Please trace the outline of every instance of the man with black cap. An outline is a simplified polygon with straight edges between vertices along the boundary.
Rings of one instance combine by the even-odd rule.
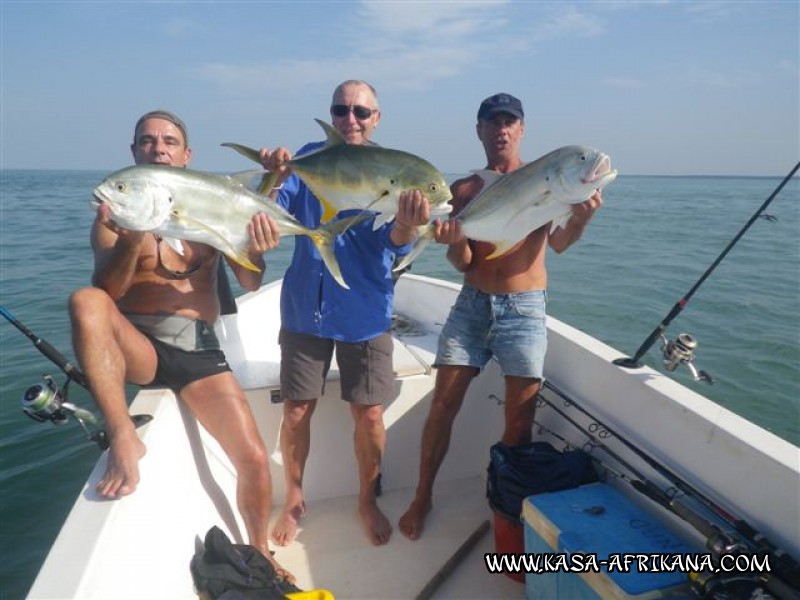
[[[441,333],[435,365],[438,369],[435,389],[430,411],[423,430],[419,480],[414,499],[399,523],[400,531],[412,541],[421,535],[426,517],[431,510],[434,480],[448,449],[452,427],[470,383],[492,356],[498,360],[505,377],[505,429],[501,442],[513,446],[530,443],[536,396],[541,384],[546,342],[545,309],[547,276],[544,264],[547,246],[560,253],[579,239],[592,215],[603,204],[599,191],[588,200],[576,206],[566,226],[550,233],[550,223],[532,232],[507,254],[489,261],[485,258],[494,251],[494,245],[465,238],[458,221],[452,219],[436,227],[436,242],[449,244],[447,258],[457,270],[464,273],[464,285]],[[521,168],[520,145],[525,129],[523,106],[518,99],[508,93],[498,93],[484,100],[479,107],[476,129],[487,159],[485,170],[454,182],[451,187],[455,215],[464,208],[494,178]]]

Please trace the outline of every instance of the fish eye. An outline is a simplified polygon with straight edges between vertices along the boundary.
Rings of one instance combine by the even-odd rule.
[[[119,192],[123,192],[126,190],[126,186],[124,182],[117,182],[115,185],[115,189]]]
[[[432,192],[436,192],[438,189],[438,187],[436,183],[431,183],[429,186],[429,191]]]
[[[585,154],[583,154],[582,156],[581,154],[580,160],[582,161],[586,161],[587,158]]]

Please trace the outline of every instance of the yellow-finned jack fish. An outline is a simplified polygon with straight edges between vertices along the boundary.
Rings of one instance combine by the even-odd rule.
[[[393,219],[397,211],[399,195],[402,191],[418,189],[428,198],[433,216],[448,215],[452,208],[448,203],[452,197],[444,176],[431,164],[418,156],[403,151],[385,148],[375,145],[361,145],[347,144],[339,132],[327,123],[316,119],[327,135],[326,145],[318,150],[294,158],[288,161],[289,168],[300,177],[323,205],[322,221],[327,222],[341,210],[356,209],[379,213],[375,218],[374,229]],[[222,143],[251,159],[260,163],[258,151],[240,144]],[[268,189],[270,185],[266,184],[262,187]]]
[[[231,177],[164,165],[143,165],[129,167],[112,173],[94,189],[94,202],[108,204],[112,220],[120,227],[135,231],[146,231],[158,234],[182,255],[180,240],[196,241],[212,246],[237,263],[253,271],[260,271],[246,256],[249,243],[248,225],[254,215],[262,211],[274,219],[279,227],[281,235],[305,235],[310,237],[318,249],[326,266],[340,285],[349,289],[343,278],[333,250],[333,242],[337,234],[368,217],[359,215],[348,219],[342,219],[315,229],[308,229],[279,205],[246,188],[242,183]]]
[[[489,171],[478,171],[487,186],[454,218],[460,221],[466,238],[493,243],[496,248],[486,259],[492,259],[504,255],[531,232],[551,222],[551,232],[565,225],[572,213],[572,205],[587,201],[596,190],[600,190],[615,180],[618,171],[612,169],[609,156],[591,147],[573,145],[559,148],[505,175]],[[433,223],[420,228],[415,248],[395,267],[396,271],[404,268],[419,255],[433,236]]]

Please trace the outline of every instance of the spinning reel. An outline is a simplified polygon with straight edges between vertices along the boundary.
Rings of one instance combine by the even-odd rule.
[[[694,337],[687,333],[680,333],[674,341],[669,341],[663,334],[661,335],[662,343],[661,349],[663,357],[663,365],[667,371],[672,372],[681,365],[685,365],[691,373],[695,381],[705,381],[710,384],[714,384],[714,379],[709,373],[704,370],[698,370],[695,364],[695,351],[698,345],[697,341]]]
[[[30,386],[25,392],[21,400],[23,412],[32,419],[39,422],[49,421],[57,425],[62,425],[68,422],[70,417],[74,417],[86,434],[89,440],[97,443],[103,451],[109,446],[106,432],[96,428],[97,420],[94,414],[87,410],[81,408],[68,401],[68,388],[72,379],[68,377],[60,390],[54,378],[44,373],[42,382]],[[91,425],[93,429],[88,428],[87,423]]]
[[[86,434],[89,440],[97,443],[102,451],[109,447],[108,435],[105,431],[97,427],[97,419],[93,413],[68,401],[68,388],[73,379],[69,376],[60,389],[52,376],[44,374],[42,381],[29,387],[22,396],[21,401],[23,412],[32,419],[38,422],[44,422],[49,421],[56,425],[62,425],[68,422],[70,417],[74,417]],[[137,428],[151,420],[153,416],[147,415],[132,415],[132,419]]]

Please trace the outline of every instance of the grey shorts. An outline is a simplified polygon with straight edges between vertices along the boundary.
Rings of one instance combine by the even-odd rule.
[[[376,405],[392,398],[394,391],[394,376],[392,360],[393,342],[391,334],[387,332],[367,341],[356,343],[349,343],[297,333],[281,329],[279,336],[281,351],[281,362],[280,377],[282,398],[291,401],[315,400],[323,395],[327,376],[335,349],[340,375],[342,399],[358,405]]]
[[[179,316],[166,316],[125,314],[129,321],[149,339],[155,350],[157,357],[157,370],[153,380],[144,387],[168,387],[177,393],[188,384],[213,375],[231,371],[212,326],[201,320],[194,320]]]

